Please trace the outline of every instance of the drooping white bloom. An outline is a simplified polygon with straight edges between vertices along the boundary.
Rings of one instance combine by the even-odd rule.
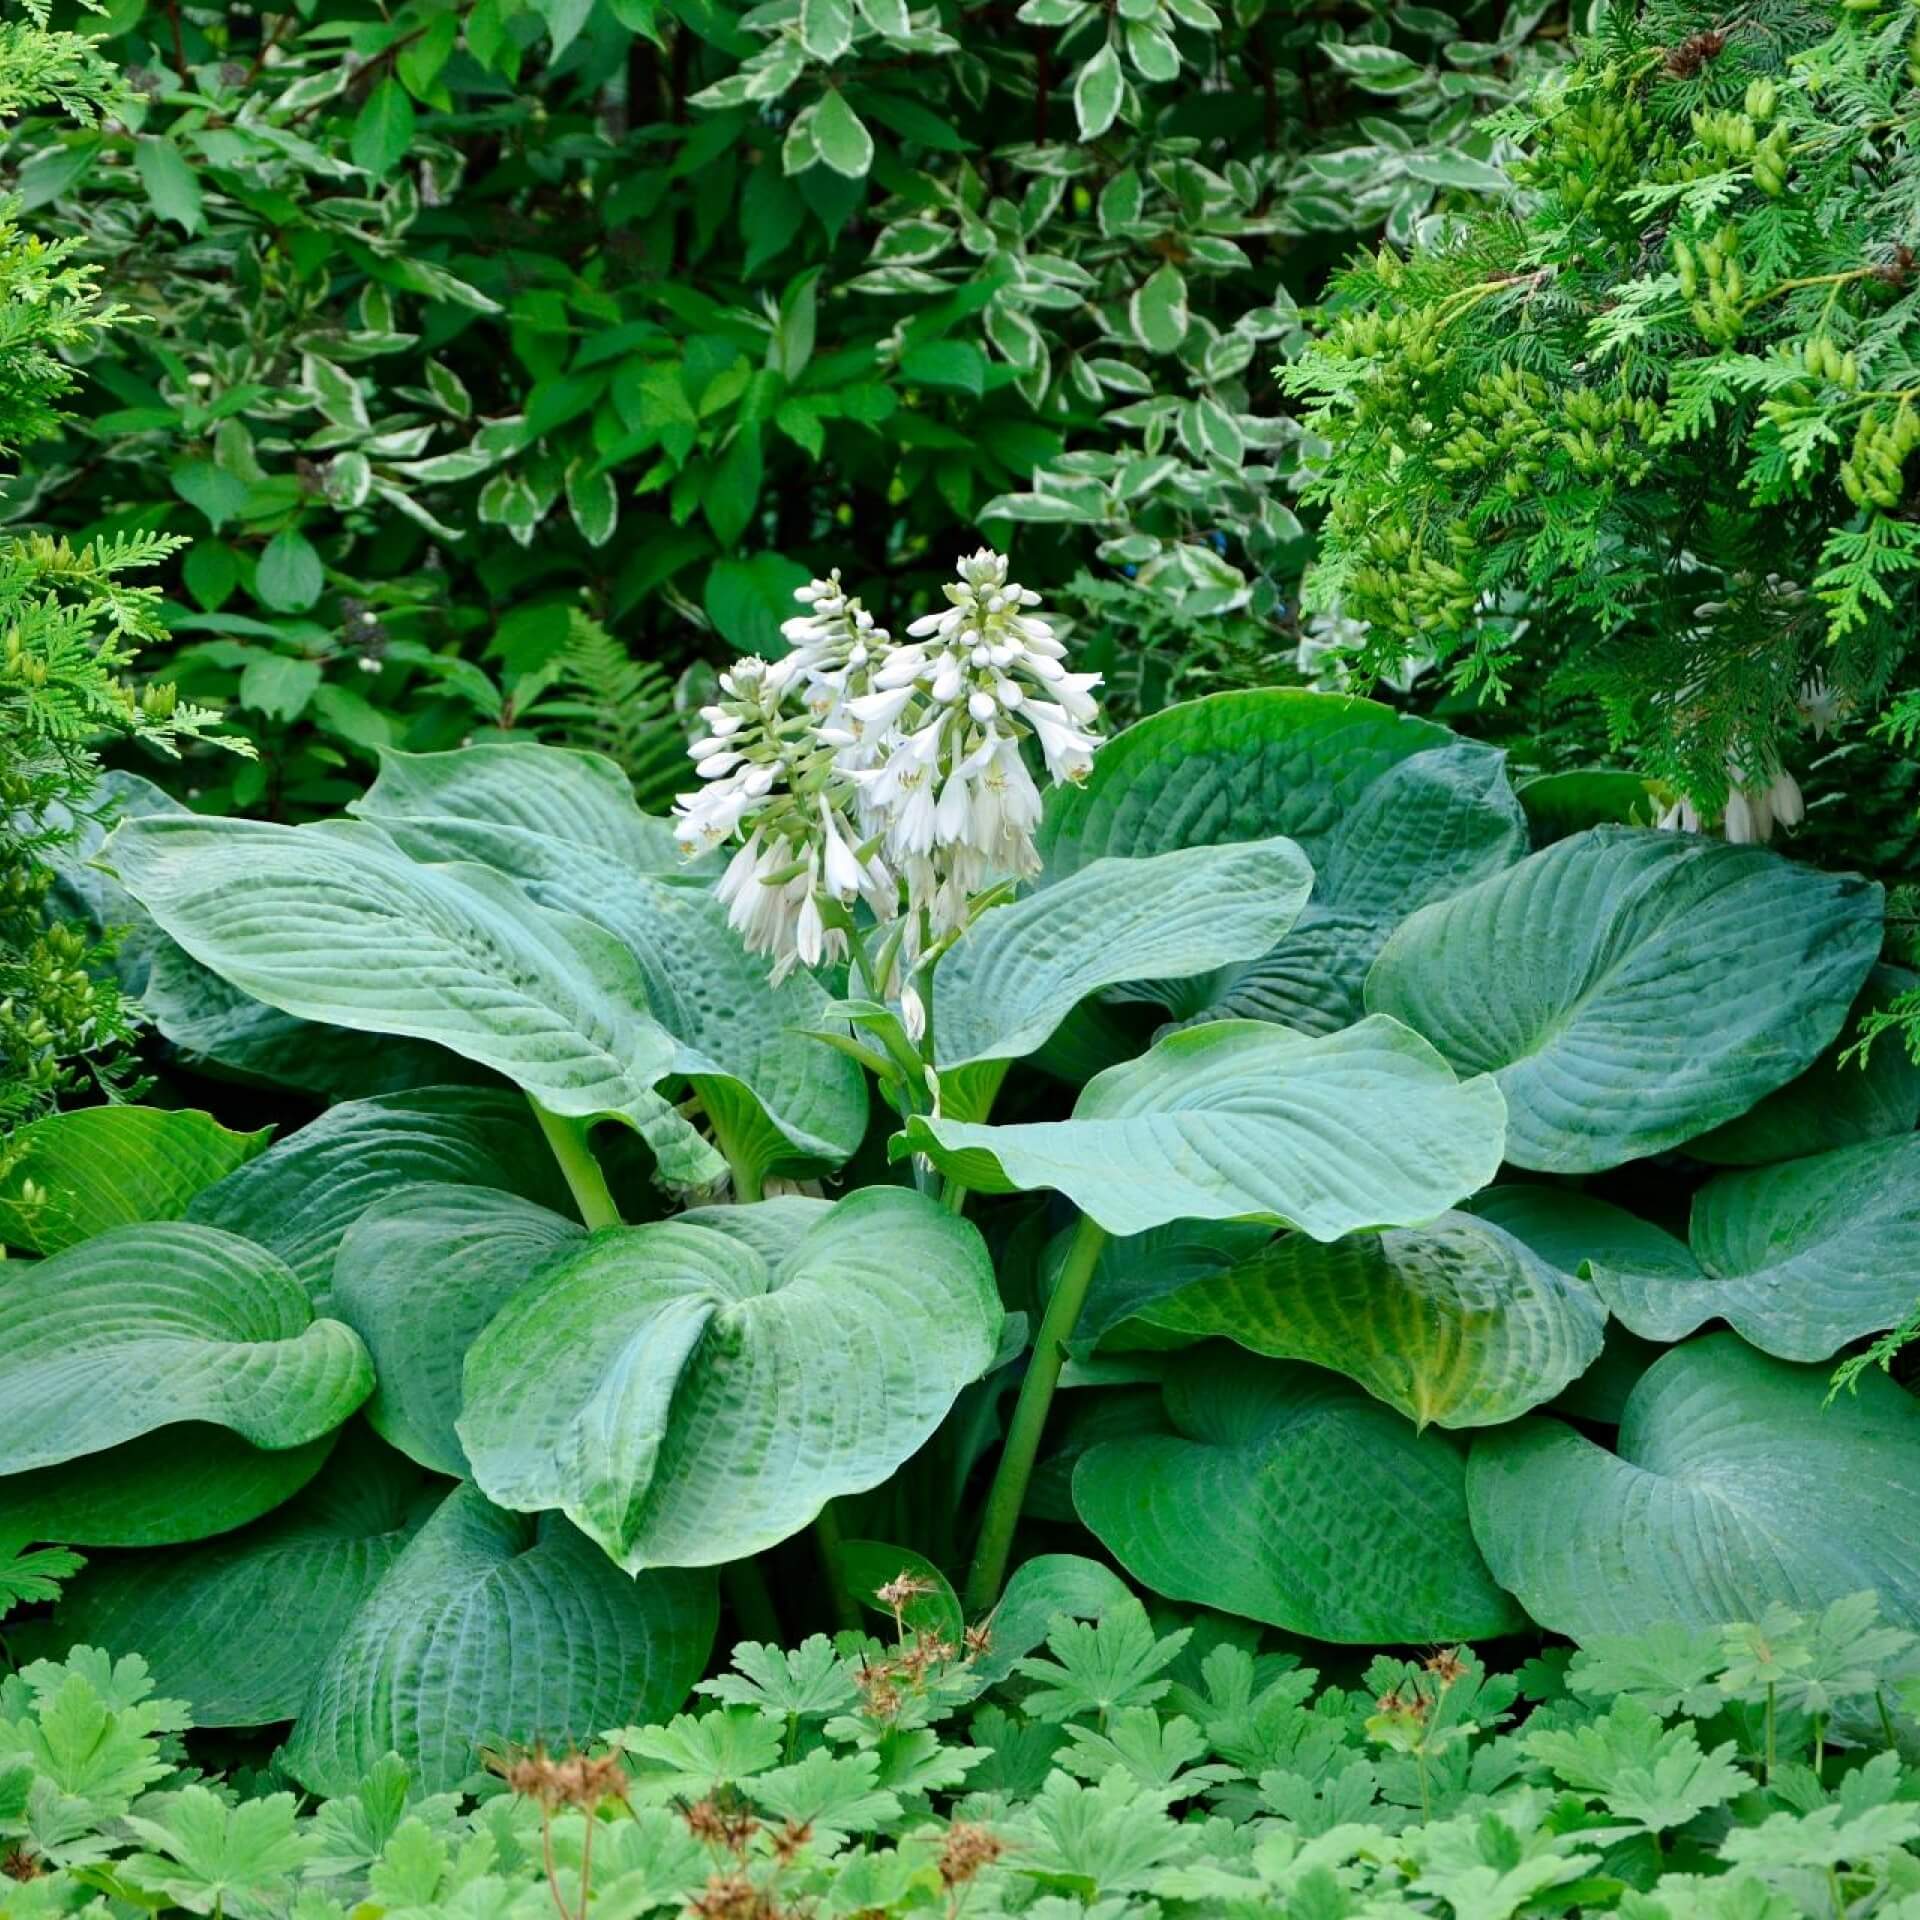
[[[841,957],[848,949],[844,918],[827,909],[863,903],[878,922],[908,916],[896,949],[905,977],[927,945],[967,927],[976,897],[998,883],[1036,874],[1041,795],[1022,750],[1029,739],[1053,782],[1083,780],[1098,746],[1097,674],[1068,672],[1061,638],[1035,610],[1039,596],[1010,579],[1006,558],[984,548],[960,561],[943,610],[916,620],[899,643],[846,590],[837,571],[796,591],[802,609],[781,630],[791,649],[777,661],[744,660],[721,677],[721,698],[701,712],[705,730],[692,749],[703,787],[677,802],[678,838],[689,854],[741,842],[717,889],[748,949],[773,956],[776,975]]]

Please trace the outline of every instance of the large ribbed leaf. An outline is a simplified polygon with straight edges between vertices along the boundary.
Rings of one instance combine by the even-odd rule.
[[[1209,1346],[1172,1361],[1164,1401],[1177,1433],[1106,1441],[1087,1452],[1074,1472],[1073,1495],[1080,1516],[1129,1573],[1157,1592],[1327,1640],[1352,1643],[1475,1638],[1516,1629],[1523,1619],[1489,1574],[1468,1528],[1462,1446],[1448,1434],[1421,1433],[1344,1379],[1311,1367],[1267,1361]]]
[[[256,1447],[297,1447],[339,1426],[371,1392],[372,1368],[359,1337],[335,1320],[315,1319],[307,1294],[286,1264],[266,1249],[214,1229],[175,1221],[117,1228],[37,1264],[0,1271],[0,1469],[18,1473],[91,1454],[176,1422],[201,1421],[227,1427]]]
[[[466,822],[532,832],[595,847],[631,871],[673,873],[685,866],[671,821],[647,815],[638,808],[629,779],[615,762],[597,753],[503,740],[444,752],[420,753],[382,750],[378,779],[353,810],[367,815]]]
[[[408,1187],[446,1183],[504,1188],[553,1210],[571,1207],[564,1184],[523,1097],[506,1088],[436,1087],[344,1103],[320,1115],[243,1169],[202,1193],[189,1208],[188,1218],[248,1237],[280,1254],[321,1302],[330,1287],[336,1249],[351,1222],[381,1198]]]
[[[1825,875],[1761,849],[1609,826],[1563,842],[1408,919],[1384,946],[1367,981],[1367,1005],[1416,1027],[1462,1072],[1494,1072],[1509,1102],[1508,1156],[1516,1165],[1557,1172],[1592,1172],[1678,1144],[1745,1110],[1807,1067],[1835,1035],[1880,946],[1881,889],[1855,877]]]
[[[598,923],[618,938],[640,968],[648,1008],[677,1043],[672,1070],[691,1079],[735,1162],[767,1174],[808,1175],[842,1164],[859,1147],[867,1121],[866,1083],[861,1068],[808,1033],[832,1025],[827,993],[809,971],[798,969],[776,987],[764,961],[746,953],[709,885],[647,872],[640,851],[655,823],[631,808],[625,831],[612,824],[592,837],[601,799],[589,768],[610,766],[593,756],[523,745],[420,756],[386,756],[381,777],[354,810],[379,825],[417,859],[474,861],[515,880],[540,905]]]
[[[179,1218],[199,1191],[264,1151],[272,1131],[231,1132],[206,1113],[132,1105],[108,1105],[49,1115],[9,1133],[0,1167],[0,1244],[47,1255],[116,1225]]]
[[[1897,997],[1920,984],[1920,977],[1902,968],[1881,965],[1874,967],[1836,1039],[1805,1073],[1760,1101],[1752,1110],[1686,1144],[1690,1156],[1721,1165],[1762,1165],[1863,1142],[1912,1132],[1920,1118],[1920,1069],[1897,1034],[1883,1035],[1863,1061],[1848,1057],[1857,1042],[1862,1017],[1886,1010]]]
[[[1490,1180],[1501,1159],[1502,1105],[1490,1078],[1459,1082],[1433,1048],[1395,1021],[1377,1018],[1319,1039],[1257,1022],[1217,1022],[1168,1034],[1141,1057],[1109,1069],[1086,1084],[1069,1120],[1000,1126],[916,1117],[897,1141],[926,1154],[948,1175],[983,1192],[1057,1188],[1111,1233],[1132,1235],[1177,1219],[1266,1218],[1329,1241],[1361,1228],[1429,1220]]]
[[[202,1539],[246,1525],[296,1494],[324,1466],[338,1435],[330,1432],[302,1445],[274,1450],[254,1447],[226,1428],[189,1421],[53,1466],[0,1477],[0,1541],[50,1540],[81,1547],[158,1547]]]
[[[1910,1133],[1768,1167],[1724,1173],[1709,1181],[1694,1197],[1687,1244],[1596,1199],[1539,1188],[1498,1188],[1475,1204],[1475,1211],[1503,1223],[1566,1271],[1585,1271],[1610,1310],[1633,1332],[1657,1341],[1675,1342],[1713,1319],[1724,1319],[1751,1345],[1785,1360],[1827,1359],[1853,1339],[1894,1326],[1909,1312],[1920,1284],[1920,1137]]]
[[[308,1092],[330,1100],[358,1098],[434,1085],[493,1082],[491,1073],[440,1046],[392,1035],[377,1035],[299,1018],[249,996],[156,930],[141,1001],[142,1009],[185,1066],[208,1077]]]
[[[1075,1326],[1073,1349],[1083,1356],[1098,1346],[1103,1351],[1165,1350],[1192,1344],[1192,1337],[1156,1325],[1144,1315],[1154,1302],[1229,1270],[1254,1257],[1274,1239],[1271,1224],[1244,1220],[1177,1220],[1139,1234],[1107,1238],[1099,1252],[1089,1293]],[[1059,1268],[1072,1238],[1070,1228],[1059,1235],[1048,1250],[1049,1265]]]
[[[877,1486],[932,1434],[962,1388],[992,1363],[1003,1317],[986,1248],[970,1225],[909,1190],[877,1186],[835,1204],[794,1199],[695,1211],[662,1224],[604,1231],[552,1263],[500,1312],[468,1353],[459,1437],[488,1496],[519,1511],[559,1507],[624,1567],[712,1565],[769,1547],[807,1524],[831,1497]]]
[[[1182,849],[1155,856],[1096,860],[1055,885],[985,915],[940,963],[934,977],[936,1056],[942,1070],[975,1061],[1019,1058],[1038,1048],[1080,1000],[1098,989],[1128,980],[1174,978],[1265,954],[1286,933],[1307,901],[1315,877],[1296,844],[1283,837]]]
[[[1372,701],[1292,688],[1217,694],[1168,708],[1118,734],[1101,750],[1086,781],[1051,793],[1039,838],[1050,879],[1056,881],[1103,857],[1151,855],[1182,847],[1251,840],[1283,833],[1298,842],[1319,870],[1319,844],[1375,780],[1414,754],[1456,743],[1447,729]]]
[[[1591,1287],[1546,1262],[1496,1226],[1455,1212],[1422,1227],[1352,1236],[1327,1247],[1293,1234],[1224,1273],[1194,1282],[1141,1308],[1146,1321],[1189,1337],[1222,1336],[1258,1354],[1309,1362],[1344,1374],[1421,1426],[1470,1427],[1503,1422],[1551,1399],[1595,1361],[1601,1350],[1606,1313]]]
[[[61,1645],[80,1643],[144,1657],[169,1696],[188,1700],[197,1726],[255,1726],[294,1717],[320,1663],[397,1556],[419,1514],[425,1483],[411,1465],[362,1433],[349,1433],[319,1478],[285,1508],[239,1532],[195,1549],[96,1557],[67,1591],[53,1623]]]
[[[364,1410],[367,1420],[389,1443],[433,1471],[464,1478],[471,1472],[454,1427],[461,1408],[461,1374],[468,1347],[506,1301],[555,1254],[584,1237],[580,1224],[509,1193],[485,1187],[413,1187],[374,1203],[347,1232],[334,1263],[330,1305],[368,1344],[379,1384]]]
[[[1722,1332],[1667,1353],[1644,1374],[1628,1399],[1613,1454],[1554,1419],[1537,1416],[1476,1436],[1467,1480],[1475,1533],[1495,1574],[1541,1626],[1579,1639],[1677,1624],[1695,1626],[1758,1618],[1774,1602],[1807,1610],[1871,1587],[1889,1618],[1911,1618],[1920,1601],[1920,1404],[1886,1377],[1869,1371],[1853,1395],[1825,1407],[1828,1370],[1769,1359]]]
[[[611,1724],[665,1720],[679,1705],[707,1662],[718,1615],[711,1576],[675,1569],[628,1577],[558,1515],[525,1516],[494,1509],[470,1486],[454,1491],[413,1538],[347,1627],[313,1681],[284,1755],[290,1773],[316,1794],[347,1794],[389,1750],[403,1756],[419,1789],[444,1792],[481,1768],[480,1747],[544,1740],[555,1747],[583,1741]]]
[[[1245,1017],[1277,1021],[1310,1032],[1331,1032],[1360,1018],[1364,974],[1387,934],[1404,915],[1517,861],[1527,850],[1526,828],[1498,751],[1366,700],[1286,689],[1221,694],[1166,710],[1125,731],[1103,750],[1083,788],[1053,794],[1043,829],[1048,885],[1100,857],[1152,855],[1173,848],[1284,834],[1298,841],[1316,871],[1312,900],[1288,935],[1264,953],[1180,980],[1128,988],[1127,995],[1164,1004],[1180,1022]]]
[[[125,822],[110,838],[106,856],[124,884],[183,948],[248,994],[302,1018],[431,1041],[509,1077],[553,1113],[576,1118],[619,1117],[648,1138],[667,1177],[693,1183],[723,1172],[715,1155],[652,1089],[672,1068],[674,1043],[648,1012],[644,979],[631,955],[599,925],[537,906],[509,880],[480,866],[417,864],[372,826],[335,822],[301,829],[233,819],[164,818]]]

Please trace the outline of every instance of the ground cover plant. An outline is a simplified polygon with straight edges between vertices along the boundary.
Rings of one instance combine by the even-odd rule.
[[[432,1792],[393,1754],[316,1804],[269,1772],[230,1782],[201,1775],[181,1753],[187,1704],[158,1695],[143,1663],[83,1647],[0,1680],[0,1832],[10,1850],[1,1907],[12,1917],[168,1911],[316,1920],[674,1914],[770,1919],[807,1913],[1076,1915],[1429,1914],[1475,1920],[1602,1911],[1656,1920],[1905,1910],[1920,1869],[1913,1769],[1892,1733],[1913,1693],[1913,1636],[1876,1621],[1871,1595],[1712,1631],[1612,1639],[1496,1675],[1464,1648],[1374,1659],[1347,1679],[1325,1680],[1290,1654],[1256,1651],[1217,1622],[1158,1623],[1099,1566],[1064,1558],[1029,1566],[1002,1610],[1007,1636],[972,1630],[963,1646],[905,1576],[881,1589],[897,1619],[882,1635],[812,1636],[792,1651],[746,1642],[687,1712],[662,1723],[614,1727],[586,1749],[501,1751],[451,1791]]]

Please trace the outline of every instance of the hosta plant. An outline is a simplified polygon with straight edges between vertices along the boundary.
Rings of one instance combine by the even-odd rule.
[[[1103,738],[1094,686],[1001,558],[981,553],[938,607],[894,637],[832,578],[808,586],[778,658],[743,662],[717,692],[676,817],[643,814],[618,768],[590,754],[504,742],[386,760],[350,817],[297,828],[130,805],[90,874],[102,911],[128,921],[176,1080],[279,1082],[332,1102],[274,1140],[180,1104],[52,1117],[0,1197],[0,1236],[43,1258],[0,1286],[0,1526],[12,1540],[86,1551],[52,1631],[143,1656],[209,1724],[290,1727],[283,1765],[309,1789],[343,1792],[392,1745],[436,1792],[467,1772],[475,1740],[573,1736],[679,1699],[707,1663],[719,1590],[746,1631],[840,1621],[901,1567],[950,1624],[1010,1609],[1025,1547],[1099,1552],[1152,1593],[1310,1639],[1363,1645],[1703,1625],[1875,1589],[1895,1621],[1920,1610],[1914,1402],[1878,1372],[1828,1408],[1833,1360],[1908,1314],[1920,1196],[1920,1076],[1897,1054],[1842,1064],[1859,1019],[1906,983],[1883,964],[1880,890],[1756,848],[1614,826],[1543,840],[1492,749],[1361,699],[1292,691],[1215,695]]]

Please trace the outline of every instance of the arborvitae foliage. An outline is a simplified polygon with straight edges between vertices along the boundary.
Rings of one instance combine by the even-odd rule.
[[[1908,663],[1920,601],[1920,518],[1908,463],[1920,440],[1920,175],[1912,140],[1920,114],[1920,12],[1909,6],[1768,4],[1732,16],[1664,3],[1613,11],[1573,65],[1492,124],[1513,145],[1516,194],[1449,222],[1407,256],[1388,248],[1358,261],[1330,292],[1322,335],[1285,375],[1331,446],[1315,493],[1328,512],[1313,594],[1368,626],[1356,662],[1374,675],[1431,650],[1462,687],[1490,696],[1543,673],[1557,694],[1597,702],[1612,737],[1711,811],[1743,787],[1759,809],[1795,731],[1867,717],[1891,697],[1901,726],[1918,719]]]
[[[0,1125],[23,1119],[77,1083],[124,1091],[130,1011],[104,969],[110,950],[92,932],[51,919],[42,909],[55,879],[48,857],[69,840],[97,771],[94,745],[103,737],[135,738],[171,753],[181,737],[198,737],[216,715],[177,698],[172,686],[135,687],[125,676],[141,644],[162,636],[157,588],[127,584],[126,573],[152,567],[186,542],[168,534],[124,534],[75,547],[65,539],[29,534],[0,540]],[[49,243],[0,216],[0,450],[13,453],[53,434],[74,377],[67,362],[120,316],[97,296],[94,270],[73,263],[71,243]],[[51,104],[90,125],[121,100],[120,80],[86,38],[29,21],[0,25],[0,113]]]

